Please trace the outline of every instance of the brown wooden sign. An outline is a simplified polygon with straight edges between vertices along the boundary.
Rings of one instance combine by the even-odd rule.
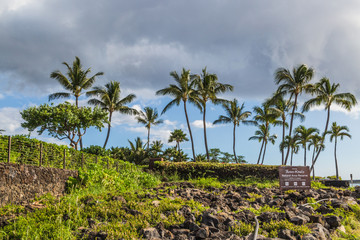
[[[282,166],[280,167],[279,168],[279,176],[280,190],[288,190],[292,189],[296,190],[311,189],[310,170],[308,166]]]

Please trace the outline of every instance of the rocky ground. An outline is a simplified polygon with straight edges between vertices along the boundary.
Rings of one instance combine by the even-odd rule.
[[[235,234],[236,223],[256,224],[254,211],[248,209],[262,209],[266,206],[272,209],[278,209],[278,211],[263,211],[257,217],[260,227],[275,221],[279,222],[286,220],[297,226],[302,226],[306,225],[310,229],[311,233],[307,233],[302,236],[290,229],[277,229],[277,238],[268,238],[258,235],[257,239],[293,239],[314,240],[316,239],[327,240],[331,239],[331,233],[337,229],[345,231],[344,227],[341,224],[342,217],[335,214],[337,208],[347,211],[352,211],[352,205],[359,203],[357,198],[360,198],[360,188],[355,191],[336,189],[314,189],[298,192],[294,191],[282,192],[277,188],[265,189],[260,189],[256,187],[242,187],[230,186],[219,188],[210,187],[205,189],[200,189],[190,183],[176,183],[176,188],[168,189],[175,183],[166,183],[155,189],[156,194],[150,194],[143,197],[155,199],[152,204],[158,204],[158,199],[179,197],[188,200],[192,199],[201,203],[210,208],[198,216],[192,212],[189,206],[183,206],[178,212],[185,217],[185,221],[181,224],[164,228],[164,224],[160,222],[156,227],[146,228],[141,231],[145,239],[174,239],[178,240],[193,239],[239,239],[248,240],[253,239],[253,233],[240,237]],[[319,201],[316,206],[307,202],[310,197],[314,201]],[[163,193],[166,188],[168,193]]]

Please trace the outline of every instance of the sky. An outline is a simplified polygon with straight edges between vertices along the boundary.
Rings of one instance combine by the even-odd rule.
[[[326,0],[300,0],[244,1],[240,0],[156,1],[152,0],[134,1],[111,0],[107,1],[81,0],[76,1],[64,0],[1,0],[0,8],[0,129],[4,129],[6,135],[27,134],[27,130],[22,128],[20,112],[28,107],[48,103],[48,94],[63,91],[59,83],[50,78],[50,73],[56,70],[67,72],[63,62],[72,63],[77,55],[81,60],[84,68],[91,67],[92,74],[101,71],[106,74],[97,78],[94,86],[102,86],[113,79],[121,83],[122,97],[132,93],[138,97],[128,106],[140,109],[149,106],[157,108],[160,113],[171,98],[155,96],[156,91],[174,83],[169,73],[176,70],[179,74],[183,67],[198,75],[206,65],[208,72],[217,74],[220,82],[234,85],[234,91],[220,96],[227,99],[237,98],[249,111],[258,106],[275,91],[274,72],[280,67],[291,69],[303,63],[315,69],[313,83],[326,76],[332,82],[340,84],[340,92],[351,92],[360,100],[360,72],[358,68],[360,60],[360,2],[355,0],[342,1]],[[347,180],[352,172],[355,179],[360,179],[360,133],[359,118],[360,108],[357,104],[350,113],[334,106],[330,121],[349,127],[352,138],[338,142],[338,158],[340,175]],[[111,135],[107,146],[129,146],[128,141],[140,136],[145,142],[148,131],[132,117],[116,113],[113,118]],[[209,104],[207,112],[208,148],[219,148],[223,151],[232,153],[232,125],[212,125],[223,111],[221,107]],[[172,108],[160,117],[165,123],[151,129],[151,140],[162,140],[166,147],[172,145],[168,143],[169,133],[175,129],[187,130],[183,108],[181,104]],[[256,163],[260,148],[260,142],[247,140],[256,132],[256,127],[241,125],[237,130],[236,154],[244,156],[247,162]],[[335,174],[334,154],[334,143],[326,141],[326,149],[321,153],[316,166],[316,175],[327,176]],[[195,107],[189,106],[189,116],[194,136],[196,153],[205,153],[201,113]],[[305,122],[295,121],[295,126],[302,124],[308,127],[315,127],[323,131],[327,114],[321,106],[307,112]],[[274,127],[270,130],[279,137],[275,145],[268,145],[264,164],[280,164],[281,156],[278,145],[282,129]],[[84,146],[103,145],[106,137],[106,127],[102,132],[92,129],[83,137]],[[33,132],[31,136],[53,143],[68,144],[44,134],[40,136]],[[303,149],[294,158],[294,164],[303,165]],[[191,156],[191,143],[181,143],[183,150]],[[86,106],[88,98],[82,97],[79,105]],[[303,95],[300,104],[311,97]]]

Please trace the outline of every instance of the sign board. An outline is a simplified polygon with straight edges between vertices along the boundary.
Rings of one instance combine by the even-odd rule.
[[[280,190],[289,190],[291,189],[298,190],[311,189],[310,170],[308,166],[280,166],[279,169],[279,176]]]

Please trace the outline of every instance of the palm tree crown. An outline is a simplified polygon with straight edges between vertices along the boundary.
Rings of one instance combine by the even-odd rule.
[[[104,144],[104,148],[105,148],[109,137],[113,112],[117,111],[123,114],[133,115],[137,113],[136,110],[127,106],[126,105],[132,102],[136,97],[134,94],[130,94],[125,97],[121,99],[120,96],[121,94],[120,83],[116,81],[112,81],[104,85],[106,87],[94,87],[93,90],[86,93],[87,96],[96,96],[101,99],[92,98],[87,102],[92,105],[99,106],[103,109],[109,112],[109,118],[108,131],[106,139]]]
[[[190,141],[189,140],[186,136],[186,132],[185,134],[181,129],[176,129],[170,133],[170,136],[168,142],[171,143],[169,142],[174,142],[175,140],[178,150],[179,152],[180,150],[180,142],[186,141]]]
[[[152,125],[154,126],[163,123],[163,120],[159,119],[158,118],[158,113],[156,108],[146,107],[145,106],[144,111],[139,112],[137,117],[136,118],[138,122],[143,124],[143,126],[144,124],[147,130],[148,128],[148,138],[147,147],[149,150],[150,138],[150,130]]]
[[[79,57],[75,57],[75,59],[71,67],[67,62],[62,62],[67,68],[67,74],[66,72],[67,77],[62,73],[58,69],[50,74],[50,77],[57,80],[65,89],[70,92],[60,92],[49,95],[49,101],[56,99],[63,98],[69,98],[71,94],[76,97],[76,106],[78,106],[78,99],[82,93],[82,90],[88,89],[92,86],[96,79],[96,77],[104,74],[103,72],[99,72],[91,77],[86,76],[91,72],[91,68],[84,70],[82,67]]]

